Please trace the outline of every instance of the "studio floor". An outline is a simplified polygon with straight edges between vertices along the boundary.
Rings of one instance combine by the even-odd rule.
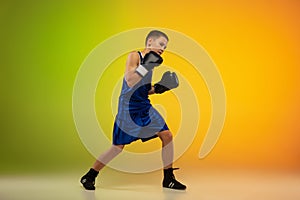
[[[0,199],[3,200],[89,200],[130,200],[134,199],[151,200],[235,200],[272,200],[300,200],[300,173],[288,173],[248,171],[220,170],[182,170],[175,171],[177,179],[185,183],[189,188],[185,191],[177,191],[161,188],[161,172],[156,172],[144,174],[132,174],[122,173],[109,169],[102,172],[96,182],[96,191],[85,191],[79,183],[80,174],[72,172],[73,173],[63,175],[59,174],[21,175],[0,175]]]

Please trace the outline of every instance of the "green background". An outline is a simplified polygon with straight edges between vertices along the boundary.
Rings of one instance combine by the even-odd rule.
[[[66,1],[1,1],[0,7],[1,41],[1,79],[1,137],[0,154],[1,162],[0,167],[1,173],[41,171],[67,169],[74,169],[91,164],[92,158],[86,151],[77,134],[72,115],[72,90],[77,71],[84,59],[93,48],[99,43],[110,36],[120,31],[117,17],[106,21],[108,15],[116,12],[114,4],[109,1],[105,2],[101,1]]]

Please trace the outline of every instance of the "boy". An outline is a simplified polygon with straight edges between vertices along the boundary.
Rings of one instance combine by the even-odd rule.
[[[179,83],[176,74],[168,71],[164,73],[161,80],[153,86],[151,84],[153,69],[158,66],[163,62],[161,55],[167,47],[168,37],[165,33],[157,30],[153,30],[147,35],[145,43],[146,47],[144,50],[136,52],[130,52],[126,62],[126,68],[121,93],[119,98],[118,113],[114,122],[113,137],[113,145],[96,160],[92,168],[80,180],[86,190],[95,190],[95,179],[100,171],[104,166],[121,152],[125,145],[140,139],[144,142],[157,137],[161,138],[162,144],[162,158],[164,166],[164,172],[163,187],[180,190],[185,190],[186,186],[177,181],[172,171],[179,168],[172,168],[173,156],[173,149],[172,134],[161,115],[152,107],[148,95],[159,93],[160,94],[174,88],[178,87]]]

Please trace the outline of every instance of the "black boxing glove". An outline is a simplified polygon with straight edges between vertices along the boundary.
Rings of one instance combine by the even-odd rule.
[[[168,71],[164,73],[161,80],[158,83],[154,84],[154,92],[160,94],[165,92],[171,89],[173,89],[179,86],[179,83],[178,78],[175,72],[172,72]]]
[[[163,61],[162,57],[160,55],[153,51],[151,51],[145,55],[142,62],[141,63],[136,69],[136,71],[139,75],[143,77],[151,70],[155,67],[160,65]]]

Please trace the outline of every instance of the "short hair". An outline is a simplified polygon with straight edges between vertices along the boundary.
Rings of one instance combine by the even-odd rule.
[[[169,42],[169,40],[168,36],[164,33],[158,30],[153,30],[149,32],[146,38],[145,42],[145,46],[147,46],[147,42],[149,38],[153,38],[156,39],[160,37],[165,37]]]

